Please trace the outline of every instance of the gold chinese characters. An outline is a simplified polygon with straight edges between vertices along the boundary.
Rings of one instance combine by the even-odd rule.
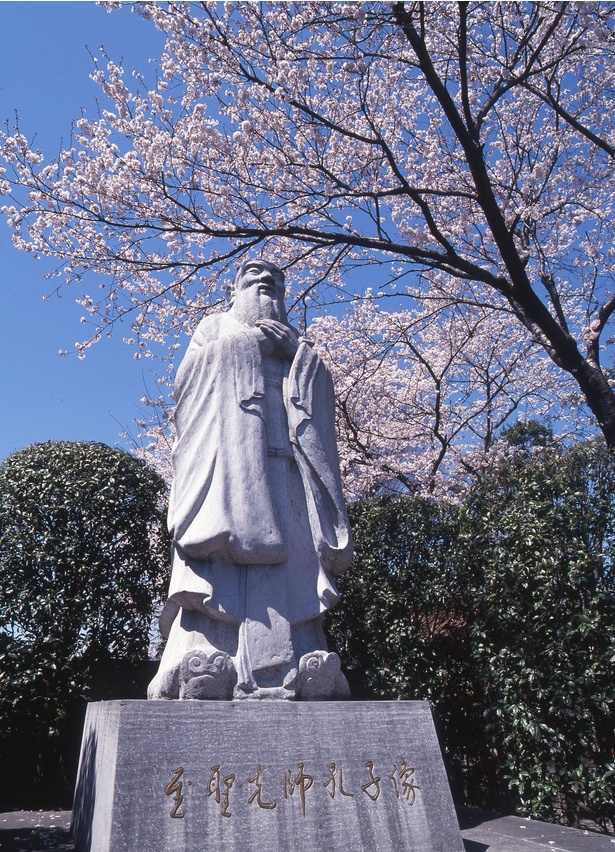
[[[352,773],[347,772],[341,762],[331,762],[328,766],[328,773],[317,774],[316,768],[309,771],[302,760],[293,767],[277,773],[264,769],[261,763],[257,764],[255,770],[247,773],[246,778],[249,791],[246,804],[268,811],[272,811],[295,797],[299,800],[302,814],[304,818],[311,798],[325,792],[331,800],[338,801],[343,798],[365,797],[367,801],[376,802],[382,797],[390,797],[413,806],[421,788],[416,782],[416,770],[403,758],[384,775],[379,774],[374,761],[368,760],[362,770],[354,768]],[[233,800],[237,803],[241,794],[237,773],[223,770],[221,763],[211,764],[208,780],[203,786],[206,799],[212,799],[218,805],[221,817],[229,818],[233,816]],[[165,795],[172,798],[173,805],[169,817],[183,819],[186,815],[183,792],[184,767],[178,767],[164,790]]]

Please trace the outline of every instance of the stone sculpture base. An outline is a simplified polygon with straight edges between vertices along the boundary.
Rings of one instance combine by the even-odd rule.
[[[205,852],[209,850],[229,850],[281,852],[335,850],[413,850],[417,852],[462,852],[463,847],[429,707],[425,702],[317,702],[115,701],[88,705],[73,815],[73,831],[78,852]]]

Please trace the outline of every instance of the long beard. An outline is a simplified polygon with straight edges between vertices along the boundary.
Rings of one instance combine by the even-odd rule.
[[[259,292],[257,287],[252,287],[246,290],[236,293],[231,311],[235,317],[246,325],[251,327],[255,325],[257,321],[264,319],[273,319],[288,325],[285,306],[282,299],[273,299],[267,294]]]

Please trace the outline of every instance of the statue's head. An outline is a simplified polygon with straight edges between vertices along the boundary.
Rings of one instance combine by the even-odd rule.
[[[285,289],[283,272],[273,264],[260,258],[243,262],[227,292],[227,304],[234,315],[248,326],[253,326],[261,319],[275,319],[281,322],[287,323],[286,312],[284,304]]]
[[[250,290],[263,294],[274,300],[283,300],[285,293],[285,275],[276,265],[260,258],[246,261],[240,266],[231,284],[227,286],[226,297],[227,305],[231,307],[238,293]]]

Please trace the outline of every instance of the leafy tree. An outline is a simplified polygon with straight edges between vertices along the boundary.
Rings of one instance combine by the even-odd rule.
[[[540,447],[545,433],[528,425],[525,446],[516,447],[457,504],[401,497],[358,504],[351,509],[359,551],[354,571],[340,580],[344,600],[329,622],[333,640],[360,684],[385,697],[429,698],[441,724],[443,744],[457,798],[475,806],[517,809],[536,816],[572,824],[588,812],[604,825],[615,819],[615,670],[612,657],[615,646],[615,460],[601,445],[585,444],[565,453],[553,446]]]
[[[545,447],[553,444],[554,438],[553,430],[541,423],[535,420],[525,421],[519,420],[517,423],[501,431],[501,437],[508,446],[523,449],[527,451],[534,447]]]
[[[610,447],[615,445],[615,396],[609,379],[612,359],[614,214],[613,9],[612,3],[534,2],[508,3],[236,3],[136,3],[137,11],[168,36],[155,80],[128,80],[121,66],[105,58],[93,73],[103,92],[100,112],[78,119],[71,146],[47,164],[17,123],[2,140],[4,168],[0,189],[10,200],[4,209],[18,249],[58,259],[65,280],[87,282],[82,304],[93,325],[91,341],[107,334],[117,318],[133,320],[130,341],[138,357],[156,352],[162,340],[177,348],[180,331],[220,304],[219,282],[231,263],[257,248],[291,271],[298,318],[309,324],[314,306],[363,297],[370,286],[383,307],[410,304],[459,306],[463,324],[464,307],[502,313],[518,322],[525,335],[517,351],[535,347],[585,402]]]
[[[154,471],[127,453],[96,443],[49,442],[30,446],[11,455],[0,467],[0,717],[0,747],[5,751],[18,738],[28,745],[19,758],[36,781],[44,769],[42,756],[62,736],[72,712],[97,688],[92,679],[102,662],[120,659],[138,661],[147,657],[153,612],[165,591],[169,548],[164,516],[166,485]]]
[[[388,496],[352,504],[350,513],[357,550],[351,572],[337,580],[343,597],[339,606],[327,619],[331,645],[340,653],[356,697],[429,700],[433,707],[455,801],[478,807],[500,808],[513,806],[497,772],[489,738],[485,736],[483,719],[484,697],[479,672],[475,669],[468,644],[467,623],[472,604],[467,573],[458,563],[455,550],[460,531],[460,506],[454,503],[418,497]]]
[[[615,460],[598,445],[579,445],[565,455],[548,448],[537,456],[514,455],[493,474],[486,476],[467,501],[459,544],[460,554],[475,578],[471,589],[473,609],[468,625],[471,654],[480,673],[485,703],[483,713],[485,731],[500,756],[500,771],[528,814],[573,823],[584,806],[600,820],[615,823],[615,666]]]
[[[366,684],[376,694],[384,696],[392,692],[398,697],[406,697],[416,686],[417,666],[421,666],[427,675],[424,685],[430,696],[438,678],[427,674],[430,664],[437,656],[431,653],[431,643],[443,641],[456,632],[463,613],[463,601],[450,552],[458,531],[458,508],[454,505],[417,498],[399,497],[382,497],[372,501],[363,501],[350,507],[356,543],[355,564],[347,576],[338,579],[343,592],[343,603],[332,618],[331,629],[335,636],[335,646],[342,654],[350,671],[361,672],[369,659]]]

